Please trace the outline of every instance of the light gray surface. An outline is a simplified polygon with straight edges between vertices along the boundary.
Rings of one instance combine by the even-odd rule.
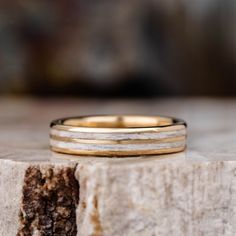
[[[75,175],[80,184],[80,202],[77,211],[78,236],[95,235],[113,236],[120,235],[130,235],[141,236],[145,235],[178,236],[190,235],[197,236],[220,236],[224,235],[231,236],[236,235],[236,182],[235,178],[236,168],[236,125],[235,121],[236,113],[236,100],[184,99],[168,99],[145,101],[117,101],[59,100],[43,101],[2,99],[0,103],[0,126],[1,130],[0,139],[0,187],[1,194],[0,203],[1,212],[0,217],[0,235],[13,236],[17,230],[18,215],[21,199],[21,192],[25,169],[32,164],[68,166],[72,162],[78,163]],[[48,135],[49,123],[52,119],[67,116],[90,114],[108,114],[106,113],[121,114],[158,114],[177,117],[185,119],[188,124],[188,147],[186,152],[170,155],[130,158],[110,158],[78,157],[53,153],[49,151],[49,140]],[[97,204],[93,204],[96,199]]]
[[[164,99],[145,101],[141,100],[129,101],[80,100],[41,100],[11,99],[1,98],[0,103],[0,127],[1,131],[0,138],[0,158],[17,159],[50,160],[54,157],[49,150],[49,139],[48,141],[49,124],[51,120],[60,117],[90,114],[159,114],[179,117],[185,119],[188,124],[188,148],[186,154],[186,158],[203,158],[209,160],[236,160],[236,147],[235,143],[236,137],[236,100],[193,99]]]

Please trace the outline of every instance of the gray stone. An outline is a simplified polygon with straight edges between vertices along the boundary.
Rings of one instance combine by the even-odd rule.
[[[190,236],[236,236],[236,151],[235,144],[236,125],[234,121],[236,113],[236,101],[232,100],[225,101],[209,100],[163,100],[150,102],[128,103],[100,103],[88,101],[63,101],[63,109],[60,110],[62,102],[58,101],[49,103],[30,101],[16,101],[5,99],[0,102],[0,108],[2,112],[0,119],[0,223],[0,236],[29,236],[69,235],[86,236],[134,236]],[[99,112],[106,113],[118,113],[130,110],[134,113],[148,113],[154,109],[160,114],[176,116],[186,119],[189,125],[189,132],[188,148],[186,152],[170,155],[118,158],[81,157],[58,154],[50,152],[48,146],[48,124],[53,118],[74,115],[73,112],[88,113],[96,112],[96,107],[103,107]]]

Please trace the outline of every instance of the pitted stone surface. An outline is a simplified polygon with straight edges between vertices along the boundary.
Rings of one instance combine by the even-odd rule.
[[[77,232],[75,210],[79,201],[79,186],[74,176],[74,168],[69,167],[57,168],[50,165],[46,167],[32,166],[28,168],[25,173],[24,182],[22,193],[22,199],[20,215],[20,225],[17,236],[24,236],[37,235],[48,236],[52,235],[57,236],[63,235],[68,236],[76,236]]]

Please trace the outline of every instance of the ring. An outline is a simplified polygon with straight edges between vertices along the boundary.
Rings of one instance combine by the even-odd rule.
[[[119,115],[101,115],[97,116],[85,116],[68,118],[55,120],[51,123],[50,136],[50,140],[51,150],[61,153],[80,155],[107,156],[132,156],[164,154],[179,152],[184,150],[186,146],[187,125],[183,120],[174,118],[158,116],[141,116]]]

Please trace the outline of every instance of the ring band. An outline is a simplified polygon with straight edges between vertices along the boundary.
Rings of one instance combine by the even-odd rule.
[[[109,156],[136,156],[173,153],[183,151],[186,146],[186,137],[187,133],[186,128],[186,123],[182,120],[174,118],[157,116],[141,116],[119,115],[109,115],[105,116],[91,116],[75,117],[55,120],[51,123],[50,136],[50,144],[53,151],[62,153],[80,155]]]

